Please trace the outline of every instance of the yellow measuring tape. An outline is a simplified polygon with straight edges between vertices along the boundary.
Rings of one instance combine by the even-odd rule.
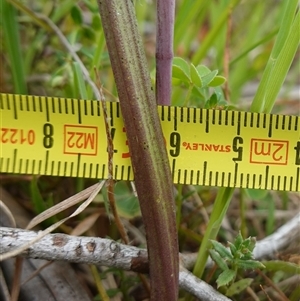
[[[300,165],[300,143],[299,116],[278,115],[221,110],[208,110],[196,108],[164,107],[159,106],[158,110],[166,143],[174,183],[230,187],[236,187],[290,191],[299,191]],[[0,94],[0,173],[10,173],[77,177],[107,179],[108,166],[107,139],[102,108],[98,101],[22,95]],[[124,125],[118,102],[107,102],[114,147],[114,155],[113,159],[115,180],[133,180],[133,173]]]

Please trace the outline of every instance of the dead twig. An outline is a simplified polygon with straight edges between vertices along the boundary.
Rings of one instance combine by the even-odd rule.
[[[125,270],[129,270],[141,273],[148,273],[149,271],[147,250],[122,244],[109,239],[91,237],[73,236],[58,233],[56,234],[48,234],[41,238],[37,232],[14,228],[0,227],[0,234],[1,245],[0,252],[0,260],[3,260],[3,253],[7,252],[13,249],[23,250],[20,255],[29,258],[36,258],[50,260],[83,263],[119,268]],[[228,301],[229,299],[218,292],[212,287],[205,282],[199,279],[182,267],[179,274],[179,280],[180,286],[202,300],[211,300]],[[33,241],[39,241],[32,245],[27,250],[21,247],[26,246]]]
[[[97,80],[97,86],[99,91],[101,103],[103,111],[105,127],[106,131],[107,142],[108,162],[108,178],[106,183],[107,187],[107,194],[110,206],[118,229],[122,239],[125,244],[129,244],[129,239],[124,226],[119,216],[117,211],[116,204],[114,196],[114,191],[113,168],[113,160],[114,150],[113,141],[109,125],[107,110],[105,98],[102,92],[102,88],[99,75],[96,69],[95,71]]]
[[[273,282],[270,278],[266,276],[263,272],[257,269],[256,271],[259,275],[263,277],[267,284],[271,286],[278,294],[281,301],[289,301],[289,300],[286,296]]]

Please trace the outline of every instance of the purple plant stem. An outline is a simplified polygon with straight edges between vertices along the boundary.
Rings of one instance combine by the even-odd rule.
[[[173,48],[174,25],[175,5],[175,0],[157,0],[157,19],[156,42],[156,98],[157,104],[162,105],[171,105],[171,74],[172,70]]]
[[[102,23],[120,101],[120,105],[125,125],[137,192],[146,232],[149,261],[151,294],[150,301],[178,301],[178,275],[179,271],[178,242],[175,215],[175,209],[172,180],[169,162],[157,110],[155,96],[151,86],[151,80],[141,39],[138,32],[136,19],[132,0],[98,0]]]

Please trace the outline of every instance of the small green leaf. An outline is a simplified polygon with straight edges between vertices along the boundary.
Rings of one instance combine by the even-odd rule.
[[[236,259],[235,262],[238,267],[238,268],[247,269],[264,269],[265,267],[261,262],[253,260],[246,260]]]
[[[174,73],[172,79],[172,80],[171,84],[172,82],[172,86],[180,86],[182,83],[183,82],[179,79],[174,77]]]
[[[175,78],[180,79],[182,81],[190,84],[190,79],[186,73],[179,67],[175,65],[173,65],[172,68],[172,77]]]
[[[300,275],[300,265],[284,261],[274,260],[270,260],[272,261],[263,261],[263,263],[265,266],[267,271],[281,272],[293,275]]]
[[[203,89],[199,88],[198,88],[194,86],[192,90],[192,95],[196,96],[198,99],[203,100],[205,99],[203,92]]]
[[[250,286],[253,281],[253,279],[249,278],[244,278],[246,279],[242,279],[230,285],[230,286],[227,290],[226,294],[229,298],[230,297],[241,292],[245,289]]]
[[[193,84],[198,87],[201,88],[202,86],[202,81],[200,77],[200,75],[199,75],[197,70],[193,64],[191,64],[190,67],[190,76]]]
[[[226,78],[222,76],[218,75],[214,77],[212,81],[208,84],[208,86],[213,87],[215,87],[220,86],[226,82]]]
[[[199,75],[201,76],[199,77],[203,77],[212,72],[211,71],[208,67],[207,67],[203,65],[199,65],[196,67],[196,71],[197,70]]]
[[[238,111],[239,109],[234,105],[228,105],[227,107],[226,105],[226,110],[233,110]]]
[[[82,72],[82,70],[79,65],[78,62],[74,62],[73,64],[74,78],[74,89],[78,90],[75,92],[79,94],[82,99],[87,99],[87,91],[84,79]]]
[[[75,5],[71,8],[71,12],[70,13],[73,20],[75,24],[80,25],[82,24],[82,16],[80,8],[76,5]]]
[[[229,247],[233,256],[234,256],[237,251],[236,247],[235,246],[235,245],[230,242],[228,242]]]
[[[211,241],[211,242],[215,251],[218,252],[221,257],[225,259],[233,259],[233,257],[230,251],[230,250],[220,243],[216,241],[212,240]]]
[[[237,250],[239,250],[241,245],[243,241],[243,238],[240,231],[236,238],[234,242],[234,244]]]
[[[189,73],[190,68],[188,63],[183,59],[180,57],[174,57],[173,60],[173,65],[179,66],[186,74],[190,74]]]
[[[129,188],[125,181],[120,181],[115,185],[115,189],[114,190],[116,203],[119,215],[123,217],[128,218],[132,218],[140,214],[140,209],[139,205],[138,198],[134,196],[132,192]]]
[[[218,96],[214,93],[213,93],[210,98],[205,104],[205,109],[210,109],[216,107],[218,103]]]
[[[223,271],[228,270],[228,267],[225,261],[226,260],[223,260],[221,256],[217,252],[213,250],[209,250],[210,255],[213,261],[215,261],[215,262]]]
[[[256,238],[254,237],[250,237],[245,240],[244,241],[242,244],[244,248],[246,248],[251,252],[252,252],[255,246],[256,242]]]
[[[59,87],[60,88],[66,85],[66,77],[62,75],[58,75],[54,76],[51,80],[51,87],[55,88]]]
[[[99,14],[94,14],[93,16],[91,25],[94,30],[100,30],[102,28],[101,24],[101,20]]]
[[[190,72],[190,69],[188,64],[186,61],[179,57],[174,57],[172,67],[172,77],[174,77],[186,82],[190,83],[191,81],[189,76]]]
[[[82,37],[88,40],[95,41],[96,37],[96,35],[93,29],[90,27],[84,25],[82,26],[81,27],[79,32]]]
[[[234,279],[236,275],[236,271],[228,269],[224,271],[223,271],[219,276],[216,282],[217,282],[218,288],[222,286],[224,286],[228,284]]]
[[[217,70],[214,70],[202,77],[201,78],[203,85],[204,86],[208,86],[213,79],[214,79],[218,72]]]
[[[239,257],[238,255],[237,259],[238,258],[245,261],[245,260],[249,260],[253,259],[253,255],[251,251],[249,249],[243,248],[238,252]]]
[[[250,199],[251,198],[253,200],[261,200],[265,198],[267,196],[268,192],[267,190],[255,189],[246,189],[246,192]]]
[[[102,189],[102,199],[104,203],[105,210],[110,220],[110,218],[111,210],[109,202],[107,195],[107,189],[108,188],[104,187]]]

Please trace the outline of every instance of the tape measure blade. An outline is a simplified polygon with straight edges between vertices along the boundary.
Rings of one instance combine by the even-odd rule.
[[[174,182],[184,184],[295,191],[299,191],[300,142],[299,123],[299,116],[274,115],[222,110],[207,110],[195,108],[169,107],[158,107]],[[0,94],[0,172],[93,178],[107,178],[107,159],[108,161],[106,134],[101,106],[97,101],[8,94]],[[110,128],[114,145],[114,179],[119,180],[134,180],[126,134],[118,103],[107,102]]]

